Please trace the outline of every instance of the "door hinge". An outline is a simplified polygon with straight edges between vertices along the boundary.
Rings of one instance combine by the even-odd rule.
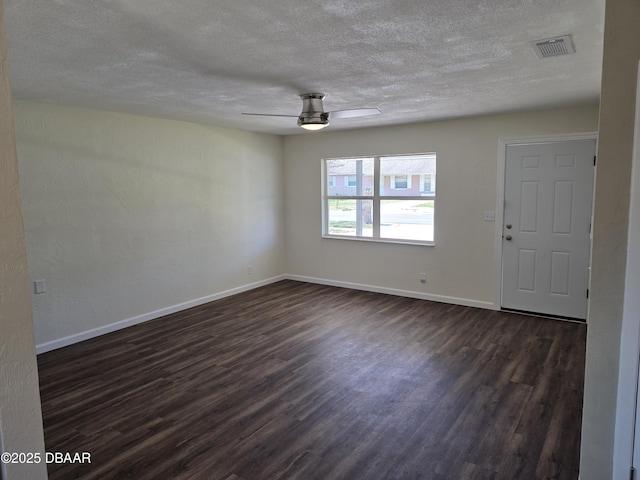
[[[596,166],[597,161],[597,157],[598,156],[594,155],[593,160],[593,165]]]
[[[636,480],[636,469],[633,467],[631,467],[630,476],[630,480]]]
[[[586,297],[588,300],[589,296],[589,292],[590,294],[589,289],[587,289],[586,293]]]

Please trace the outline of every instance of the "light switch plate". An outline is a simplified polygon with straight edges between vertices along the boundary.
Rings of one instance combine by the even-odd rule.
[[[39,294],[46,293],[46,286],[45,281],[46,280],[43,279],[34,281],[34,290],[36,294]]]

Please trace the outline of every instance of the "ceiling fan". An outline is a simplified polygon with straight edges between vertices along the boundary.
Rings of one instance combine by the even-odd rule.
[[[307,93],[299,95],[303,102],[302,112],[298,115],[260,114],[262,113],[243,113],[243,115],[271,116],[284,117],[298,117],[297,124],[307,130],[319,130],[328,126],[330,119],[343,118],[349,118],[380,114],[380,110],[376,108],[366,108],[341,110],[325,112],[323,106],[323,100],[326,94],[318,93]]]

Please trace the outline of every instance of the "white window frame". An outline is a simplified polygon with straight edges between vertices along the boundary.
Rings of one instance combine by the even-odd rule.
[[[327,158],[322,160],[322,182],[323,186],[322,213],[322,234],[323,238],[341,239],[371,242],[424,245],[435,246],[435,204],[436,197],[435,193],[421,193],[409,196],[401,195],[381,195],[380,189],[381,167],[381,158],[388,158],[395,157],[399,159],[403,157],[434,156],[435,152],[418,154],[392,155],[380,155],[359,157]],[[380,210],[381,200],[426,200],[434,200],[434,240],[401,239],[381,237],[380,232]],[[373,188],[373,195],[329,195],[328,174],[327,162],[333,160],[356,160],[360,159],[367,160],[373,158],[374,165]],[[366,236],[338,235],[329,233],[329,200],[336,199],[367,200],[373,202],[373,236]],[[407,174],[407,188],[402,190],[410,189],[411,174]],[[391,177],[390,189],[394,189],[394,176]],[[362,182],[362,177],[356,176],[356,182]],[[345,186],[348,186],[348,181],[345,175]],[[433,175],[435,180],[435,172]]]
[[[328,187],[336,187],[337,181],[336,176],[332,176],[328,178]]]

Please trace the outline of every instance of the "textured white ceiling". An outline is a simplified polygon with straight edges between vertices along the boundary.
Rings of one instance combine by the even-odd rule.
[[[382,115],[332,121],[330,129],[387,125],[489,113],[598,102],[603,42],[604,0],[276,0],[271,2],[248,0],[4,0],[12,86],[16,99],[127,112],[281,134],[302,133],[294,118],[246,117],[241,112],[300,114],[301,105],[298,93],[317,92],[326,93],[325,110],[378,107]],[[539,60],[528,42],[572,33],[576,54]]]

